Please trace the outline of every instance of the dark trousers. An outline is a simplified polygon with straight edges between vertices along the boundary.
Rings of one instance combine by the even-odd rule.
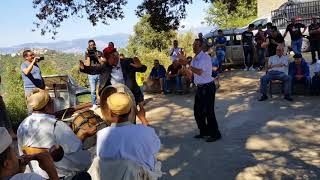
[[[11,121],[10,121],[6,111],[6,109],[2,96],[0,96],[0,127],[6,127],[8,131],[9,130],[13,130],[12,129]]]
[[[320,61],[320,40],[310,40],[310,45],[312,57],[312,61],[313,63],[316,62],[316,51],[318,54],[318,58]]]
[[[243,46],[244,54],[245,62],[244,62],[246,67],[248,67],[248,68],[252,66],[253,64],[254,48],[253,46]]]
[[[320,93],[320,75],[314,75],[312,78],[312,91],[316,93]]]
[[[220,135],[214,109],[215,97],[216,88],[214,83],[213,82],[200,86],[198,86],[195,97],[194,112],[195,119],[201,135],[206,136],[216,137]]]

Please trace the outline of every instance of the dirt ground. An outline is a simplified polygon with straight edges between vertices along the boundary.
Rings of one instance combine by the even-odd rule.
[[[146,109],[148,118],[152,121],[152,125],[156,130],[161,139],[162,147],[158,159],[162,161],[163,180],[234,180],[262,180],[273,179],[277,180],[310,179],[320,179],[320,97],[310,96],[293,96],[294,102],[285,101],[280,94],[276,95],[264,102],[257,101],[260,95],[257,91],[262,72],[244,72],[236,69],[223,74],[220,82],[221,86],[216,95],[216,103],[215,110],[220,129],[222,133],[222,139],[216,142],[208,143],[202,140],[192,138],[198,131],[193,115],[194,94],[180,95],[146,95],[147,102]]]

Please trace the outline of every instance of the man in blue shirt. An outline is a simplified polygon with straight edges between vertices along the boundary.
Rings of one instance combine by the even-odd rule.
[[[165,83],[166,71],[164,67],[162,66],[164,65],[160,65],[159,60],[155,59],[154,62],[154,66],[151,71],[149,78],[150,80],[155,81],[159,81],[160,83],[161,90],[164,94],[165,93],[164,84]]]
[[[292,81],[292,86],[293,88],[295,84],[300,83],[304,84],[307,89],[310,88],[311,80],[309,66],[307,62],[303,59],[301,54],[296,54],[293,56],[294,60],[294,61],[289,64],[289,68],[288,73],[291,77]]]
[[[226,41],[227,43],[225,36],[224,38],[223,32],[220,28],[218,31],[218,35],[215,41],[216,45],[216,55],[219,65],[220,72],[223,69],[221,69],[222,67],[222,62],[224,61],[225,57],[226,45]]]
[[[37,57],[35,57],[34,53],[30,50],[25,50],[23,53],[23,57],[25,60],[21,65],[21,69],[22,73],[21,73],[24,84],[25,97],[27,97],[31,94],[33,90],[37,88],[41,89],[45,89],[45,84],[41,74],[40,67],[36,64],[39,62],[39,58]],[[32,109],[28,105],[28,112],[31,113]]]

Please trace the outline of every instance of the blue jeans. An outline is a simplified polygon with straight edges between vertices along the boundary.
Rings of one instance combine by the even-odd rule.
[[[302,46],[303,38],[301,38],[297,40],[292,40],[291,45],[292,49],[295,55],[296,54],[301,54],[301,50]]]
[[[97,85],[99,85],[100,82],[99,75],[88,75],[89,84],[90,84],[91,97],[91,101],[93,105],[96,105],[97,103],[96,89]]]
[[[173,81],[175,82],[176,91],[182,91],[182,86],[181,77],[177,75],[178,76],[176,76],[172,78],[166,78],[166,80],[164,82],[164,92],[167,92],[168,90],[168,84]]]
[[[258,52],[259,64],[260,67],[264,67],[265,52],[267,50],[264,48],[258,48]]]
[[[224,61],[225,57],[225,51],[223,50],[216,50],[216,56],[219,63],[219,69],[221,69],[222,63]]]
[[[283,72],[277,71],[270,71],[265,75],[260,78],[260,93],[264,95],[268,94],[267,93],[267,87],[270,81],[273,80],[279,80],[283,82],[284,86],[284,94],[290,96],[291,94],[291,85],[292,78],[288,75]]]

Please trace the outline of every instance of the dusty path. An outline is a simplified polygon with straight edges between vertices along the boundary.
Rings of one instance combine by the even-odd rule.
[[[149,101],[146,107],[148,111],[147,116],[153,120],[152,124],[160,136],[162,143],[162,149],[158,157],[162,162],[164,174],[162,179],[191,180],[230,180],[234,179],[241,180],[270,179],[320,179],[320,97],[310,97],[294,96],[294,103],[289,103],[277,95],[265,102],[257,102],[258,95],[257,91],[258,81],[261,73],[233,71],[225,73],[221,83],[221,87],[216,97],[216,114],[223,137],[219,142],[208,143],[192,138],[198,132],[193,115],[193,94],[180,96],[174,95],[148,95]]]

